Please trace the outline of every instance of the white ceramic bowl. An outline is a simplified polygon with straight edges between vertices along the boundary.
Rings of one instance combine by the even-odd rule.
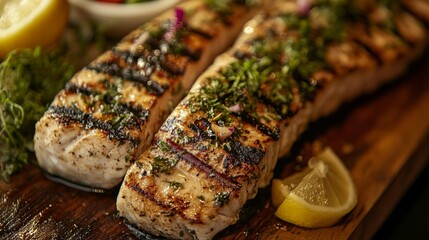
[[[158,0],[147,2],[127,4],[122,4],[108,3],[91,0],[68,0],[72,8],[72,14],[76,18],[84,18],[94,22],[100,26],[102,31],[111,36],[116,37],[122,37],[146,21],[156,16],[176,4],[180,0]]]

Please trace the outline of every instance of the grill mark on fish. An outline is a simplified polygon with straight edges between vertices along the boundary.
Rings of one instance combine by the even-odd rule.
[[[360,40],[356,39],[354,41],[357,45],[361,47],[376,61],[377,65],[381,65],[381,64],[383,61],[378,53],[362,42]]]
[[[238,113],[238,114],[241,118],[241,119],[254,126],[260,131],[266,135],[272,138],[273,140],[278,141],[280,137],[280,130],[279,128],[275,128],[273,129],[260,122],[259,121],[259,120],[245,112]]]
[[[178,55],[169,54],[165,56],[165,61],[161,61],[160,66],[166,71],[175,76],[183,75],[185,71],[187,63],[189,58]]]
[[[111,61],[113,62],[107,62],[93,63],[87,66],[86,69],[98,72],[99,73],[103,73],[120,78],[129,80],[134,82],[143,84],[149,92],[154,94],[158,96],[162,95],[168,88],[170,86],[161,85],[155,81],[151,80],[149,76],[151,75],[154,70],[152,68],[145,71],[143,70],[137,70],[130,67],[121,67],[118,63]]]
[[[208,33],[192,27],[187,26],[187,29],[191,32],[198,35],[203,37],[204,38],[208,40],[210,40],[214,37],[212,35]]]
[[[424,27],[425,28],[429,28],[429,22],[425,20],[425,18],[423,16],[416,14],[410,9],[408,7],[404,7],[402,10],[416,18]]]
[[[229,141],[228,144],[224,145],[224,150],[229,153],[231,158],[227,158],[227,160],[229,160],[224,163],[227,167],[229,165],[229,161],[232,161],[232,164],[235,166],[243,162],[254,165],[258,164],[264,156],[265,155],[264,151],[254,147],[248,146],[243,145],[240,141],[234,140],[236,141]]]
[[[188,208],[190,204],[188,204],[183,201],[184,200],[180,201],[182,199],[175,198],[173,204],[170,202],[167,204],[159,200],[152,194],[151,195],[151,191],[146,191],[141,188],[138,183],[136,183],[134,179],[128,179],[128,181],[125,181],[125,185],[132,189],[134,191],[143,196],[163,209],[165,209],[167,213],[168,212],[168,216],[173,216],[177,214],[178,214],[184,219],[190,222],[194,223],[199,224],[203,223],[200,218],[195,219],[189,218],[185,213],[184,215],[184,210]],[[153,193],[158,193],[154,189]],[[167,215],[167,214],[164,213],[164,215]]]
[[[127,62],[126,64],[135,65],[138,70],[143,71],[145,75],[149,77],[155,69],[160,69],[164,70],[169,73],[173,76],[178,76],[182,75],[185,71],[187,63],[189,58],[183,54],[184,56],[177,54],[177,55],[164,52],[158,49],[152,50],[152,52],[146,49],[144,52],[138,52],[132,53],[124,51],[120,51],[114,48],[113,53]],[[198,57],[191,55],[198,60],[199,56]]]
[[[236,50],[238,51],[235,51],[233,55],[236,59],[240,60],[249,59],[252,57],[251,53],[240,50]]]
[[[197,133],[198,137],[202,138],[203,139],[209,139],[213,140],[216,139],[216,135],[215,134],[211,129],[210,122],[205,118],[201,119],[199,119],[188,125],[190,129]]]
[[[98,94],[98,92],[93,89],[87,87],[79,86],[71,82],[67,82],[65,86],[64,91],[68,94],[72,94],[74,93],[81,94],[89,96],[96,94]]]
[[[268,107],[269,105],[274,111],[274,112],[283,118],[291,117],[290,116],[294,113],[290,111],[288,111],[285,113],[282,112],[282,107],[284,106],[280,103],[272,101],[273,100],[264,94],[263,93],[260,97],[261,102],[266,106]]]
[[[357,44],[360,46],[369,53],[369,55],[375,59],[378,65],[381,65],[384,61],[382,58],[382,57],[378,51],[377,53],[377,50],[372,48],[372,47],[367,45],[361,38],[357,36],[352,34],[352,38],[356,44]],[[364,25],[365,26],[363,29],[368,36],[370,35],[370,28],[371,30],[370,24],[366,18],[366,22],[365,20]],[[402,39],[398,34],[394,33],[395,35],[400,37]]]
[[[186,26],[186,29],[188,32],[187,36],[183,38],[184,49],[181,55],[189,57],[191,61],[197,61],[199,60],[204,49],[204,46],[206,46],[205,42],[211,40],[211,37],[208,37],[203,34],[196,29]]]
[[[169,72],[174,76],[181,75],[183,74],[187,64],[186,64],[189,60],[193,61],[197,61],[200,59],[203,49],[204,44],[197,40],[201,38],[201,35],[193,32],[184,26],[183,29],[190,32],[178,43],[184,48],[175,53],[174,46],[164,40],[150,39],[146,42],[146,48],[142,51],[129,52],[119,51],[115,48],[113,48],[114,54],[119,56],[125,60],[130,64],[138,62],[136,61],[144,62],[145,66],[149,66],[154,69],[160,67]],[[180,70],[173,71],[177,68],[180,68]],[[171,66],[175,66],[176,64],[177,66],[172,68]],[[206,39],[204,36],[202,38]]]
[[[316,81],[310,76],[305,76],[302,72],[298,71],[295,71],[292,73],[292,77],[299,83],[306,83],[310,86],[314,87],[319,88],[320,86],[317,81]],[[307,101],[313,101],[315,96],[315,92],[300,91],[301,96],[303,96],[306,100]],[[328,70],[329,70],[330,72],[329,65],[327,69]]]
[[[98,129],[106,132],[110,140],[111,139],[116,139],[120,141],[127,141],[131,142],[132,147],[136,147],[139,141],[131,136],[116,128],[113,125],[95,118],[89,113],[85,113],[81,110],[75,106],[70,107],[60,106],[50,106],[46,112],[50,114],[57,115],[59,122],[66,125],[71,124],[77,122],[83,125],[83,129],[87,130],[90,129]]]
[[[212,177],[216,180],[221,184],[230,188],[234,190],[236,190],[240,189],[241,185],[234,180],[223,174],[216,171],[209,165],[205,163],[190,153],[181,146],[170,139],[167,139],[167,142],[170,146],[172,151],[180,157],[180,159],[184,160],[201,171],[206,173],[208,176]]]
[[[105,114],[111,114],[115,115],[115,113],[132,113],[135,117],[135,118],[131,125],[140,129],[140,125],[142,125],[147,119],[149,115],[149,110],[145,109],[139,105],[133,105],[129,103],[115,102],[113,96],[103,95],[103,99],[98,100],[109,105],[113,103],[113,108],[116,112],[102,112]],[[101,95],[102,93],[93,89],[86,87],[79,86],[71,82],[68,82],[65,87],[65,92],[70,94],[71,93],[75,93],[82,94],[88,96]]]
[[[184,53],[183,55],[188,57],[190,60],[194,61],[194,62],[199,60],[201,56],[203,49],[192,49],[190,44],[186,44],[185,48],[183,52]]]

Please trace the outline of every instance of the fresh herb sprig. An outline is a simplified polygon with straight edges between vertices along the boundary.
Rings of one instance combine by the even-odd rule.
[[[47,106],[59,90],[63,87],[65,82],[71,77],[74,72],[74,67],[63,58],[60,50],[48,52],[44,52],[39,48],[11,52],[7,57],[0,65],[0,172],[2,177],[5,181],[9,181],[9,176],[17,171],[30,162],[34,161],[34,157],[32,157],[33,145],[33,137],[35,128],[35,124],[43,114]]]

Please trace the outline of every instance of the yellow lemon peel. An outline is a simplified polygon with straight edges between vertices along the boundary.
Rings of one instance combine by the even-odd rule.
[[[4,4],[0,4],[0,58],[4,58],[11,50],[22,48],[33,48],[37,46],[48,47],[54,44],[61,36],[66,26],[68,20],[69,6],[67,0],[7,0]]]
[[[272,185],[272,201],[274,206],[278,207],[275,215],[281,219],[299,226],[311,228],[331,226],[337,222],[357,205],[357,198],[356,189],[350,174],[341,161],[330,148],[326,148],[323,152],[310,160],[307,168],[282,180],[278,179],[274,179]]]

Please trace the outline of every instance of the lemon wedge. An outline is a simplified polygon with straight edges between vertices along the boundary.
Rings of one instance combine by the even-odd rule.
[[[63,33],[68,20],[69,7],[67,0],[8,0],[0,2],[0,58],[4,58],[8,52],[18,48],[32,48],[37,46],[48,47],[57,41]]]
[[[331,226],[337,222],[357,205],[357,196],[355,186],[349,173],[341,161],[330,148],[326,148],[323,152],[310,160],[306,169],[282,180],[278,179],[274,179],[272,183],[272,201],[274,206],[278,207],[274,215],[283,220],[299,226],[311,228]]]

